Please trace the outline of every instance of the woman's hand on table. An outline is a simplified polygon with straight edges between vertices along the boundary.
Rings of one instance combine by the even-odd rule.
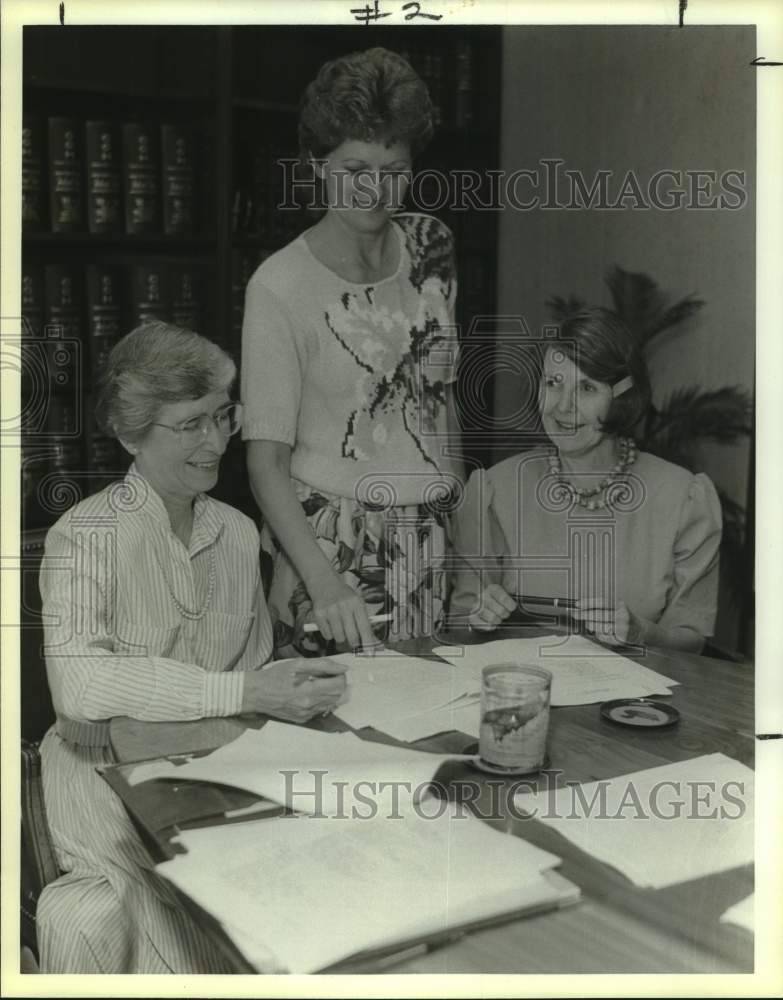
[[[621,599],[614,606],[605,598],[579,599],[576,608],[571,611],[571,617],[584,623],[587,631],[593,633],[598,640],[609,645],[634,645],[642,643],[644,639],[644,623],[627,606]]]
[[[517,608],[517,601],[500,584],[490,584],[481,593],[479,610],[469,616],[469,625],[471,629],[479,631],[492,631]]]
[[[245,672],[242,712],[268,714],[290,722],[303,723],[318,715],[325,715],[347,700],[346,666],[318,658],[297,659],[279,660],[258,671]]]
[[[364,648],[377,645],[378,641],[373,632],[365,602],[355,590],[334,575],[330,579],[317,586],[310,586],[309,591],[313,603],[312,610],[313,618],[325,639],[334,641],[338,644],[346,644],[350,649]]]

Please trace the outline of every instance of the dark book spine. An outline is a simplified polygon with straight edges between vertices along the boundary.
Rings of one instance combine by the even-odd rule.
[[[41,232],[45,227],[44,147],[43,133],[41,120],[32,116],[24,116],[22,132],[22,228],[24,233]]]
[[[85,457],[88,470],[92,473],[103,474],[113,479],[123,469],[121,459],[123,450],[116,440],[103,434],[96,428],[90,428],[85,434]],[[99,488],[101,484],[96,483],[96,488]]]
[[[51,228],[54,233],[82,231],[84,227],[83,172],[83,156],[81,130],[77,121],[70,118],[52,117],[48,119],[49,133],[49,176]]]
[[[45,267],[45,318],[46,328],[45,332],[47,337],[68,338],[81,342],[83,337],[82,306],[82,290],[77,271],[73,266],[52,264]]]
[[[48,470],[52,473],[69,473],[82,471],[83,461],[81,427],[81,348],[83,331],[81,275],[73,267],[48,264],[45,269],[45,337],[39,342],[48,374],[47,410],[45,420]],[[63,512],[57,509],[57,498],[50,492],[45,491],[42,502],[47,516]]]
[[[253,165],[249,203],[249,212],[245,212],[240,228],[250,232],[266,240],[272,239],[272,220],[274,216],[273,191],[276,166],[273,161],[273,152],[268,143],[261,140],[256,146],[253,153]]]
[[[399,54],[405,59],[422,79],[427,87],[433,106],[433,124],[436,128],[443,124],[445,118],[444,109],[446,99],[443,56],[441,52],[433,50],[421,51],[405,47],[399,50]]]
[[[23,335],[30,337],[41,337],[43,333],[44,319],[44,299],[43,274],[40,268],[24,261],[22,271],[21,306],[23,323],[22,325]]]
[[[148,262],[134,265],[132,271],[131,319],[133,327],[155,321],[169,322],[171,318],[171,308],[166,265],[162,262]]]
[[[459,128],[466,128],[475,124],[475,78],[474,55],[472,43],[468,41],[458,42],[456,53],[455,110],[455,125]]]
[[[196,164],[197,150],[195,130],[191,126],[168,124],[161,126],[163,209],[164,233],[168,235],[185,235],[194,233],[197,229]]]
[[[22,331],[23,342],[21,346],[21,428],[23,448],[26,436],[41,434],[44,430],[47,402],[50,396],[48,361],[43,333],[44,323],[44,302],[43,271],[41,267],[32,265],[27,261],[23,261],[21,291]]]
[[[118,271],[113,267],[101,265],[88,265],[86,272],[87,321],[90,358],[91,384],[105,365],[109,353],[121,336],[122,328],[121,301],[121,283]]]
[[[281,145],[275,145],[269,151],[269,161],[268,168],[270,181],[269,188],[269,200],[270,223],[268,228],[271,232],[272,243],[276,247],[280,247],[286,242],[289,235],[290,218],[292,214],[290,210],[279,208],[285,203],[286,195],[286,167],[280,162],[288,157],[287,151]]]
[[[83,301],[81,276],[74,267],[66,265],[46,265],[44,274],[45,328],[44,346],[47,360],[50,390],[54,393],[65,394],[77,399],[81,388],[81,352],[83,341]]]
[[[81,447],[77,439],[81,434],[79,404],[73,396],[68,394],[53,394],[49,402],[46,425],[48,433],[52,435],[54,439],[70,446],[71,453]]]
[[[86,127],[87,195],[87,210],[88,228],[91,233],[116,233],[122,231],[121,166],[122,161],[118,130],[114,123],[102,121],[87,121]]]
[[[125,227],[128,234],[146,234],[159,232],[160,223],[159,136],[154,126],[140,123],[126,123],[123,127],[123,171],[125,198]]]
[[[91,474],[99,476],[103,474],[110,478],[114,477],[126,467],[128,463],[122,461],[123,450],[117,440],[107,435],[97,422],[94,416],[95,408],[93,398],[85,398],[86,421],[84,437],[85,441],[85,458],[87,468]],[[99,489],[103,484],[96,481],[93,489]]]
[[[231,206],[231,229],[233,234],[245,233],[249,230],[252,207],[252,199],[251,190],[254,165],[254,156],[243,143],[237,151],[234,160],[233,184]]]
[[[83,472],[84,458],[82,437],[60,433],[56,427],[60,426],[55,418],[47,434],[47,459],[49,471],[54,474],[79,473]],[[56,514],[63,513],[58,509],[49,509],[47,513]]]
[[[423,58],[422,69],[422,76],[428,88],[433,107],[433,125],[438,128],[444,123],[444,106],[446,97],[444,83],[444,73],[443,56],[441,52],[433,50],[426,53]]]
[[[171,292],[171,317],[174,324],[183,328],[203,333],[204,329],[204,311],[201,293],[203,282],[199,280],[199,268],[197,262],[188,261],[172,263],[169,269],[169,285]]]
[[[234,249],[232,253],[231,282],[231,348],[238,354],[241,349],[241,343],[246,287],[257,266],[266,255],[255,251]]]
[[[78,361],[84,336],[84,326],[82,312],[83,303],[81,277],[75,267],[59,264],[48,264],[44,271],[44,335],[51,345],[51,353],[54,357],[55,388],[66,388],[68,383],[65,373],[73,371],[74,377],[78,377]]]

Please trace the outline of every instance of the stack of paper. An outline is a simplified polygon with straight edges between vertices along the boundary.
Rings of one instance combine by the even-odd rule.
[[[752,863],[754,852],[753,827],[753,770],[719,752],[602,781],[560,788],[555,791],[517,794],[517,805],[599,860],[616,868],[638,886],[660,888]]]
[[[553,676],[551,706],[580,705],[627,697],[643,697],[655,694],[671,694],[670,688],[677,682],[580,636],[552,636],[532,638],[514,638],[467,646],[440,646],[433,651],[454,665],[462,675],[470,693],[480,693],[482,668],[499,663],[530,664],[546,668]]]
[[[480,699],[475,695],[465,695],[452,703],[432,709],[425,709],[405,718],[390,720],[383,726],[378,727],[399,740],[411,742],[439,733],[457,731],[478,738],[480,727]]]
[[[448,663],[391,653],[385,650],[371,657],[362,654],[353,656],[339,655],[329,658],[348,666],[349,700],[334,711],[336,716],[354,728],[370,726],[399,740],[412,741],[440,732],[458,730],[478,736],[478,706],[474,698],[467,709],[459,701],[467,692],[470,685],[469,677]]]
[[[260,730],[248,730],[235,740],[207,755],[178,766],[172,765],[170,775],[157,770],[154,776],[213,782],[247,790],[295,810],[315,815],[343,817],[379,811],[396,802],[398,811],[422,797],[441,764],[448,760],[461,759],[459,755],[439,755],[362,740],[352,733],[332,734],[319,732],[288,724],[269,722]]]
[[[724,912],[720,919],[720,923],[731,923],[743,928],[751,933],[754,933],[755,925],[755,892],[751,894],[730,907]]]
[[[419,942],[443,931],[506,914],[551,908],[578,899],[578,888],[551,871],[560,859],[517,838],[494,830],[455,805],[429,800],[416,812],[392,819],[382,814],[370,819],[317,819],[293,816],[184,832],[179,839],[188,852],[157,866],[158,871],[219,921],[251,964],[261,971],[285,970],[297,973],[312,973],[359,953]]]

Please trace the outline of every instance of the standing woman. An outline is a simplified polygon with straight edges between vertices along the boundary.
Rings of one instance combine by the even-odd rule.
[[[379,47],[333,60],[323,66],[304,94],[299,125],[301,159],[313,163],[315,188],[319,186],[327,205],[321,220],[261,265],[248,283],[243,331],[242,375],[250,484],[265,520],[265,537],[274,568],[269,601],[278,656],[320,652],[329,639],[355,647],[375,642],[368,616],[377,610],[392,614],[391,634],[396,637],[426,634],[440,615],[444,595],[444,498],[458,485],[460,472],[446,445],[457,445],[451,393],[455,372],[454,310],[456,283],[452,234],[445,225],[428,215],[400,212],[414,158],[432,137],[432,105],[425,85],[403,58]],[[303,624],[314,619],[320,632],[304,634]]]

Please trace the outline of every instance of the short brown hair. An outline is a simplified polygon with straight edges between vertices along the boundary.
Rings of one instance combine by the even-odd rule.
[[[605,433],[624,436],[630,435],[649,406],[651,393],[647,365],[638,344],[625,323],[614,313],[602,307],[584,307],[568,316],[561,322],[557,338],[545,343],[545,348],[557,345],[571,362],[590,378],[613,386],[628,376],[633,384],[621,394],[614,398],[603,424]]]
[[[216,391],[229,389],[236,376],[236,367],[232,359],[216,344],[195,332],[162,322],[151,322],[136,328],[121,339],[111,351],[100,376],[95,418],[108,435],[134,442],[140,441],[154,422],[162,406],[184,400],[195,400]]]
[[[383,142],[388,145],[397,141],[407,143],[414,157],[427,145],[433,133],[433,106],[425,83],[401,55],[380,47],[375,47],[331,60],[323,65],[315,78],[307,87],[302,100],[298,130],[300,153],[303,162],[324,157],[348,139]]]

